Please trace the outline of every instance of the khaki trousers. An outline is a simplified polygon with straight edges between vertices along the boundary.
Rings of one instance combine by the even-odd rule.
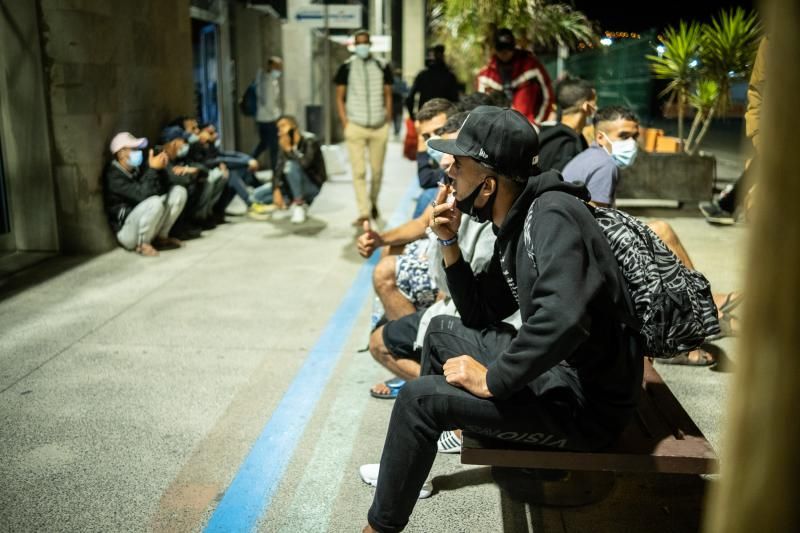
[[[345,140],[349,155],[358,210],[360,217],[369,218],[373,208],[377,208],[377,202],[382,179],[384,161],[387,145],[389,129],[388,123],[378,128],[366,128],[349,121],[344,130]],[[367,192],[365,150],[368,151],[371,173],[371,186],[369,196]]]

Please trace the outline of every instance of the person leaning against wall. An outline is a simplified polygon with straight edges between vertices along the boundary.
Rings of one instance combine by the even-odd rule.
[[[162,174],[168,163],[167,155],[163,153],[155,155],[151,149],[148,156],[147,167],[143,170],[143,150],[148,144],[147,138],[137,138],[128,132],[121,132],[114,137],[109,146],[114,158],[107,167],[104,176],[104,201],[108,219],[118,241],[124,248],[135,251],[144,256],[158,256],[157,248],[177,247],[182,244],[180,240],[168,236],[171,229],[186,204],[187,192],[183,186],[173,185],[166,191],[162,191]]]

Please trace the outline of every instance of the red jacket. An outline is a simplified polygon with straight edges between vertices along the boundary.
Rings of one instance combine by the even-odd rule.
[[[477,91],[486,93],[496,91],[503,91],[505,84],[513,95],[511,107],[521,112],[532,122],[538,125],[547,119],[554,101],[554,94],[550,78],[545,68],[531,52],[517,48],[510,62],[511,66],[511,78],[504,83],[499,66],[497,56],[493,55],[489,63],[480,70],[477,77]]]

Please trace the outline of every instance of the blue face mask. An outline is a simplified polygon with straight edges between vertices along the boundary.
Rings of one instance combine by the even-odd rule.
[[[191,134],[190,134],[187,140],[188,143],[193,144],[199,141],[199,136],[193,133]]]
[[[354,48],[355,50],[355,54],[362,59],[366,59],[370,53],[370,44],[356,44]]]
[[[433,148],[429,146],[427,148],[427,152],[430,158],[434,160],[438,165],[441,165],[441,162],[444,155],[444,153]]]
[[[138,168],[142,164],[143,160],[143,152],[140,150],[134,150],[129,153],[127,162],[130,167]]]
[[[184,144],[178,151],[176,155],[177,155],[178,158],[183,158],[188,154],[189,150],[189,146],[188,144]]]
[[[214,145],[216,148],[220,148],[221,146],[221,139],[217,138],[214,142]]]
[[[635,139],[631,138],[623,140],[611,141],[605,133],[606,138],[611,144],[611,157],[618,168],[626,168],[631,166],[634,162],[638,153],[638,145]]]
[[[273,80],[277,80],[281,77],[282,73],[282,71],[278,70],[271,70],[269,74],[270,74],[270,76]]]

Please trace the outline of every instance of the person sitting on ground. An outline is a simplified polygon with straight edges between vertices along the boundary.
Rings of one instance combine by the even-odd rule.
[[[200,155],[199,161],[207,167],[212,168],[223,165],[228,171],[227,187],[223,191],[219,199],[212,208],[214,219],[219,222],[224,221],[225,211],[234,197],[238,195],[247,207],[247,215],[251,218],[258,220],[265,220],[274,207],[257,202],[247,187],[255,188],[261,185],[253,174],[259,169],[258,161],[246,153],[234,151],[222,151],[221,146],[221,140],[213,123],[209,123],[200,126],[197,145],[200,149]]]
[[[214,203],[219,199],[226,184],[228,173],[227,169],[219,166],[209,169],[199,162],[188,160],[190,146],[186,139],[191,135],[179,126],[169,126],[162,131],[161,138],[163,152],[168,155],[167,173],[169,183],[185,186],[189,194],[189,200],[179,223],[190,227],[199,227],[203,229],[212,229],[217,226],[211,215]]]
[[[119,243],[125,248],[146,256],[158,256],[157,247],[164,248],[180,246],[182,241],[169,236],[169,232],[183,209],[187,198],[187,190],[177,184],[162,194],[162,174],[167,164],[167,157],[164,153],[156,155],[149,149],[147,167],[143,169],[143,149],[148,145],[147,138],[137,138],[128,132],[121,132],[114,136],[110,144],[110,150],[114,157],[104,173],[104,201],[109,221]]]
[[[289,115],[283,115],[277,120],[279,149],[273,182],[274,186],[287,193],[287,197],[291,202],[291,222],[297,224],[305,222],[309,206],[320,192],[322,185],[328,179],[324,160],[320,144],[316,137],[313,133],[299,130],[296,118]]]
[[[557,171],[537,172],[538,139],[528,118],[516,111],[480,106],[469,115],[455,140],[431,140],[432,147],[456,157],[449,171],[456,199],[448,202],[446,189],[439,193],[429,225],[439,240],[449,289],[462,318],[435,317],[428,328],[423,347],[421,377],[405,384],[394,405],[380,462],[377,487],[364,531],[401,531],[406,525],[437,453],[436,443],[443,431],[460,428],[492,438],[521,440],[547,447],[578,451],[595,451],[613,442],[633,416],[640,392],[643,373],[643,356],[641,342],[621,323],[619,308],[634,313],[624,279],[604,234],[583,201],[589,198],[585,187],[563,182]],[[498,240],[487,272],[476,275],[457,247],[461,213],[494,223]],[[517,333],[494,325],[519,308],[523,324]]]
[[[559,83],[556,93],[558,123],[554,124],[543,123],[539,134],[540,150],[539,165],[542,170],[552,169],[562,171],[569,161],[589,147],[582,133],[587,123],[594,115],[597,109],[597,96],[593,85],[585,80],[568,78]]]

